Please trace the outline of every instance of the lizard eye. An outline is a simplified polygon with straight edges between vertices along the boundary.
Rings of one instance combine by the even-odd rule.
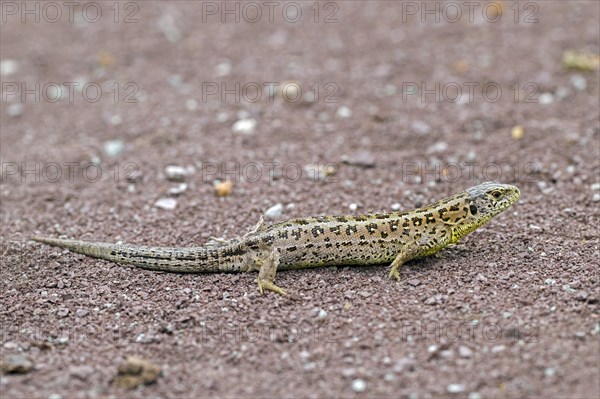
[[[492,191],[491,194],[495,199],[499,199],[501,197],[501,193],[500,192],[495,190],[496,191]]]

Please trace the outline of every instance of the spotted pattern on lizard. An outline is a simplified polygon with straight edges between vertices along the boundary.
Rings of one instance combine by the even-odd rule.
[[[487,182],[422,208],[406,212],[380,213],[355,216],[321,216],[290,220],[266,226],[262,220],[244,236],[196,247],[154,247],[60,239],[35,236],[31,240],[68,249],[77,253],[121,263],[134,265],[145,269],[185,273],[259,271],[258,284],[261,294],[265,289],[285,294],[285,290],[274,284],[276,271],[334,265],[360,265],[391,264],[390,278],[400,279],[399,269],[401,265],[410,260],[434,254],[445,247],[456,242],[511,206],[520,196],[519,188],[511,185]]]

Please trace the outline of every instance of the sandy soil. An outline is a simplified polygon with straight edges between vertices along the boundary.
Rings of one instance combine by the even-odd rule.
[[[499,8],[463,6],[459,17],[448,3],[341,2],[303,3],[299,20],[292,3],[275,3],[271,23],[268,6],[230,2],[231,15],[217,2],[147,2],[90,2],[70,9],[59,4],[62,17],[43,3],[29,2],[33,16],[2,3],[1,46],[3,100],[1,104],[1,264],[2,397],[357,397],[599,397],[599,347],[598,205],[600,200],[599,71],[567,68],[563,55],[599,54],[598,1],[501,2]],[[170,246],[200,245],[211,236],[234,236],[246,232],[269,208],[282,203],[282,218],[404,209],[420,206],[488,179],[518,185],[523,197],[514,207],[439,256],[412,262],[402,269],[402,282],[387,281],[387,267],[339,267],[279,273],[277,283],[294,294],[289,297],[257,294],[255,275],[182,275],[150,272],[74,255],[26,241],[33,234]],[[134,389],[118,382],[118,368],[129,355],[151,362],[163,371]],[[214,179],[234,180],[231,195],[215,196]],[[166,174],[169,164],[185,167],[185,188]],[[271,97],[268,82],[295,83]],[[177,200],[175,209],[162,209],[154,204],[165,197]]]

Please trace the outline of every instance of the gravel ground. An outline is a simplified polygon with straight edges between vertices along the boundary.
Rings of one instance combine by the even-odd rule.
[[[181,2],[85,2],[74,8],[72,21],[67,6],[27,2],[34,15],[24,14],[24,3],[2,3],[1,46],[2,75],[1,132],[1,247],[2,397],[333,397],[600,397],[598,237],[600,189],[598,1],[481,3],[470,14],[466,3],[404,2],[275,3],[270,22],[269,8],[261,3]],[[279,273],[277,282],[293,295],[258,294],[254,274],[179,275],[146,271],[79,256],[26,241],[31,234],[169,246],[192,246],[215,237],[242,235],[265,213],[274,218],[411,209],[489,179],[518,185],[523,195],[515,206],[457,246],[402,267],[402,282],[388,281],[386,267],[336,267]],[[216,179],[233,181],[224,185],[213,186]]]

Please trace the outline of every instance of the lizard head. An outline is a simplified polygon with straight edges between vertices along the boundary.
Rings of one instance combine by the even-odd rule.
[[[460,238],[473,231],[487,222],[493,217],[507,209],[518,200],[520,196],[520,192],[518,188],[512,185],[488,182],[467,189],[464,199],[464,207],[467,208],[465,217],[454,226],[452,234],[453,242],[457,242]]]

